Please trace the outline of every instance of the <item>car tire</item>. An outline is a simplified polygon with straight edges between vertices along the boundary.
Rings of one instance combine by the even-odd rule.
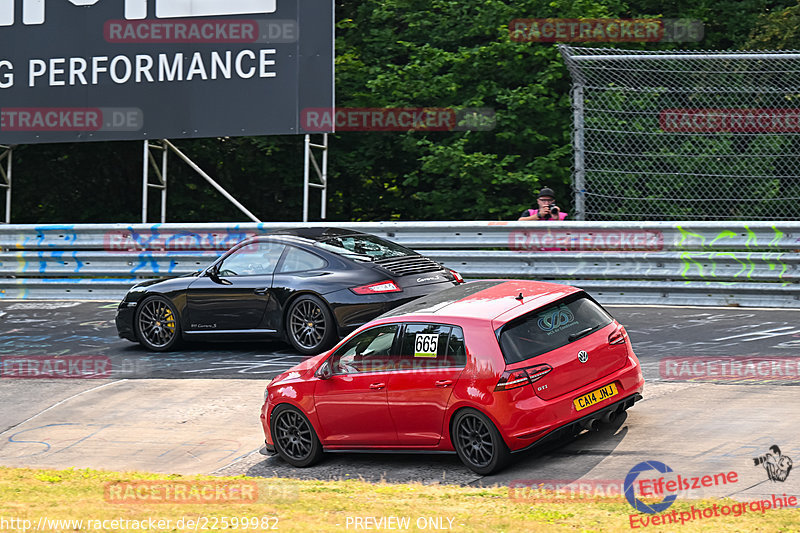
[[[452,423],[451,438],[457,453],[463,463],[474,472],[481,475],[488,475],[499,471],[507,465],[511,455],[508,447],[496,427],[487,416],[474,409],[463,409],[457,413]]]
[[[270,428],[275,449],[283,460],[296,467],[307,467],[319,462],[323,454],[322,446],[308,418],[298,409],[292,406],[284,404],[276,407],[271,415],[271,424]]]
[[[318,297],[311,295],[302,295],[291,302],[287,311],[285,323],[286,336],[288,340],[296,350],[305,355],[314,355],[322,352],[332,347],[338,339],[337,326],[333,316],[327,305]]]
[[[137,339],[140,344],[149,350],[159,352],[169,351],[177,347],[181,339],[181,330],[179,317],[173,304],[166,298],[159,296],[152,296],[145,299],[137,305],[134,321],[134,327]]]

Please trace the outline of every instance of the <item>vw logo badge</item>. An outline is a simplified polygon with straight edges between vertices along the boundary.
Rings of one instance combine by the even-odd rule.
[[[585,351],[579,351],[577,357],[580,363],[585,363],[588,361],[588,353]]]

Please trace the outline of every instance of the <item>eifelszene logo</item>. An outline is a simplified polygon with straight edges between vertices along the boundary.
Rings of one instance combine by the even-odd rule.
[[[780,448],[776,445],[772,445],[767,453],[758,457],[753,458],[754,464],[756,466],[762,465],[767,472],[769,481],[775,481],[784,482],[787,478],[792,468],[793,462],[789,457],[781,454]]]
[[[693,497],[690,491],[702,491],[708,487],[732,484],[738,483],[738,473],[734,471],[722,472],[697,476],[687,476],[680,474],[673,475],[673,470],[665,464],[657,461],[646,461],[638,464],[630,470],[624,481],[624,493],[627,500],[638,512],[649,514],[657,514],[663,512],[673,504],[677,498],[679,491],[687,498]],[[637,498],[636,493],[645,498],[663,496],[662,502],[648,504]],[[643,476],[640,480],[640,474],[653,470],[661,474],[654,477]]]
[[[653,469],[662,474],[674,471],[665,464],[657,461],[645,461],[634,466],[627,475],[624,481],[624,493],[627,500],[637,511],[652,514],[660,513],[670,507],[677,498],[677,494],[673,494],[665,495],[663,500],[659,503],[651,504],[644,503],[635,496],[634,485],[641,472],[642,473]]]

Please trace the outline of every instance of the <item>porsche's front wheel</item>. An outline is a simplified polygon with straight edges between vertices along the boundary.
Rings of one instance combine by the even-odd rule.
[[[180,326],[176,310],[169,300],[160,296],[153,296],[145,299],[137,307],[135,318],[135,330],[137,338],[141,345],[150,350],[159,352],[168,351],[176,347],[180,341]]]

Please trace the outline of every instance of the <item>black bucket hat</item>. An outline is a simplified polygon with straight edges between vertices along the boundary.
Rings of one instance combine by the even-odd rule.
[[[555,199],[555,195],[553,190],[549,188],[545,187],[540,190],[537,198],[548,197]]]

